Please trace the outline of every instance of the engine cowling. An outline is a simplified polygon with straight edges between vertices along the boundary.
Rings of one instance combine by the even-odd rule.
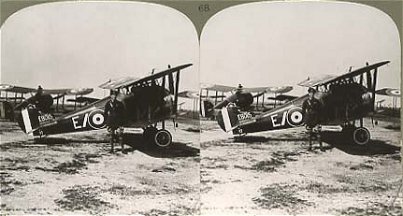
[[[251,93],[241,93],[237,94],[233,94],[237,97],[236,98],[234,102],[241,110],[245,110],[250,107],[250,106],[253,102],[253,97]]]

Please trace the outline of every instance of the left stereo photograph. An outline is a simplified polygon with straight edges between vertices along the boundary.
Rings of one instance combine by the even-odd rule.
[[[126,214],[159,215],[171,213],[182,215],[199,215],[200,168],[199,101],[197,94],[199,87],[199,44],[197,32],[192,22],[182,13],[172,8],[156,4],[136,2],[57,2],[40,4],[21,9],[7,18],[1,26],[0,128],[1,142],[1,212],[14,215],[25,214]]]

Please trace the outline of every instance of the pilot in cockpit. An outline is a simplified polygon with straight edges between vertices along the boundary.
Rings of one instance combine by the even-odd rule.
[[[237,89],[236,90],[236,94],[240,94],[243,93],[243,86],[240,84],[239,84]]]

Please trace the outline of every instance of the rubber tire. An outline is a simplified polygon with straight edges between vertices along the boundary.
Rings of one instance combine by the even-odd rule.
[[[352,135],[353,142],[357,145],[361,146],[365,146],[370,140],[370,133],[368,129],[364,127],[358,127],[353,130]]]
[[[154,135],[153,140],[154,145],[160,148],[166,148],[172,144],[172,136],[170,132],[164,129],[160,129],[162,130],[158,130],[156,134]]]

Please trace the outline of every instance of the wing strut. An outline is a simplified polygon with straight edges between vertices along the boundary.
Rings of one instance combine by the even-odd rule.
[[[373,76],[373,86],[371,90],[372,92],[372,111],[374,110],[375,96],[376,87],[377,81],[377,74],[378,70],[377,69],[379,68],[375,68]]]
[[[175,104],[174,102],[175,106],[174,105],[175,109],[174,107],[175,114],[177,112],[177,108],[178,96],[179,85],[180,75],[180,71],[178,70],[176,75],[176,79],[175,94]]]
[[[170,94],[174,94],[174,85],[173,74],[171,73],[169,74],[168,75],[169,89]]]
[[[58,110],[59,104],[59,94],[57,94],[56,104],[57,102],[56,107],[56,112],[60,111]]]
[[[262,104],[262,108],[264,108],[264,107],[265,93],[264,95],[263,93]]]
[[[162,82],[162,87],[165,88],[166,77],[164,76],[163,75]]]
[[[366,73],[367,83],[367,88],[370,90],[372,90],[372,81],[371,77],[372,79],[370,72],[371,71],[367,71]]]

